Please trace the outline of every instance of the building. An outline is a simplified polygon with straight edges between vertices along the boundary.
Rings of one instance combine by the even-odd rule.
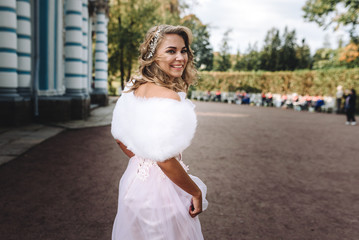
[[[89,114],[91,104],[108,105],[107,86],[107,43],[108,1],[104,0],[0,0],[0,125],[18,125],[28,123],[38,119],[48,121],[65,121],[75,119],[85,119]]]

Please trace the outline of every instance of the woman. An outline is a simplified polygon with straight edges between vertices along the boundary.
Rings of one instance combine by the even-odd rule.
[[[345,101],[345,107],[347,118],[346,124],[349,125],[349,124],[354,125],[356,125],[355,115],[355,111],[356,107],[355,108],[356,102],[356,94],[355,89],[351,89],[351,92],[346,96]]]
[[[150,29],[140,47],[140,62],[139,75],[132,79],[132,83],[122,95],[118,101],[114,110],[111,130],[114,137],[125,154],[130,157],[129,164],[120,182],[119,191],[118,210],[113,227],[112,240],[122,239],[127,240],[135,239],[142,240],[164,239],[169,240],[191,239],[195,240],[203,239],[200,223],[197,215],[207,207],[208,203],[205,199],[206,187],[201,180],[187,173],[188,167],[181,161],[182,151],[189,146],[195,132],[197,122],[193,104],[185,98],[189,86],[196,75],[193,63],[193,54],[190,48],[192,34],[188,28],[181,26],[162,25]]]

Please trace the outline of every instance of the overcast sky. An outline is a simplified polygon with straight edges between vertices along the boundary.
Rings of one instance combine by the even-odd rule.
[[[344,41],[348,39],[347,34],[343,31],[333,32],[331,26],[326,32],[315,23],[309,23],[304,21],[302,7],[305,3],[305,0],[197,0],[197,4],[191,7],[188,13],[193,13],[205,24],[209,24],[211,37],[210,41],[215,52],[219,50],[221,41],[224,33],[227,29],[232,29],[230,36],[231,53],[236,53],[238,48],[243,54],[248,47],[249,42],[253,45],[257,41],[258,48],[261,49],[267,31],[273,27],[279,29],[281,34],[283,34],[285,26],[288,26],[289,30],[295,29],[298,43],[304,38],[309,45],[313,54],[316,49],[323,47],[325,36],[328,35],[332,48],[337,48],[339,36],[342,36]]]

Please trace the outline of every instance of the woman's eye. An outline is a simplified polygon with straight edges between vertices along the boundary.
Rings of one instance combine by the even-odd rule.
[[[167,53],[171,53],[172,54],[176,52],[173,50],[168,50]]]
[[[183,53],[187,53],[188,52],[187,49],[184,49],[180,52]]]

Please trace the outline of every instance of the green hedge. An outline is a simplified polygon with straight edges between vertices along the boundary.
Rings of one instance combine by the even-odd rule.
[[[358,94],[359,86],[359,68],[355,68],[351,69],[338,69],[318,70],[308,71],[310,70],[270,72],[200,72],[198,80],[194,87],[194,89],[203,91],[220,89],[221,91],[230,92],[238,90],[246,90],[250,92],[269,92],[282,94],[287,93],[297,93],[301,95],[314,95],[335,96],[337,86],[342,85],[344,89],[348,89],[355,88]]]

